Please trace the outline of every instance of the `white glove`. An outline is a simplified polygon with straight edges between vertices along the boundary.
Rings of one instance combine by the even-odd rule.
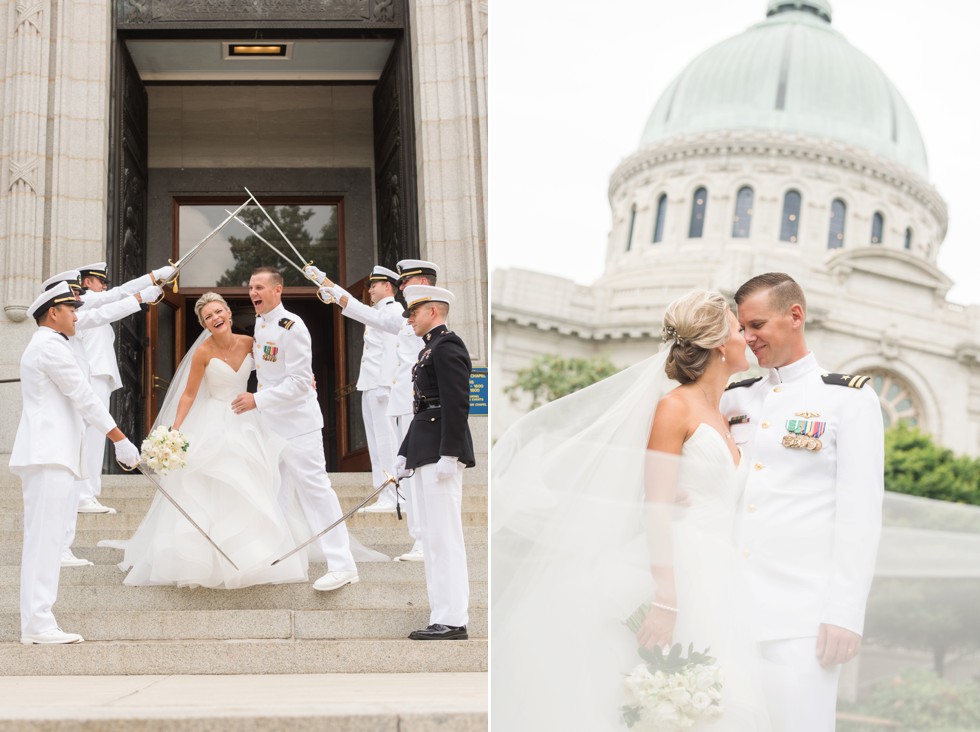
[[[140,461],[140,453],[136,446],[127,438],[123,439],[113,443],[116,460],[126,466],[131,468],[136,466]]]
[[[457,469],[457,458],[455,457],[441,456],[436,468],[436,477],[437,481],[441,481],[446,480],[456,475]]]
[[[325,302],[330,303],[335,303],[337,299],[334,293],[334,288],[330,287],[321,286],[318,291],[320,299]]]
[[[316,283],[321,284],[327,279],[325,273],[320,270],[316,267],[312,265],[307,265],[303,267],[303,271],[307,276],[316,281]]]
[[[374,390],[376,398],[378,402],[382,402],[386,401],[389,397],[389,391],[390,391],[388,387],[379,387]]]
[[[163,281],[169,281],[177,270],[172,266],[168,265],[151,271],[154,281],[158,282]]]
[[[401,455],[397,455],[394,465],[395,478],[400,479],[411,477],[414,471],[406,469],[407,458]]]
[[[155,301],[163,295],[163,290],[160,286],[152,285],[143,289],[138,293],[142,303],[150,303]]]

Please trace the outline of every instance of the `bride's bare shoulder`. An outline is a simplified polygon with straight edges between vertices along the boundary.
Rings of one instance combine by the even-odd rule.
[[[691,404],[685,393],[681,389],[676,389],[663,396],[658,403],[655,411],[648,444],[649,449],[672,453],[679,453],[680,449],[688,435],[692,412]]]

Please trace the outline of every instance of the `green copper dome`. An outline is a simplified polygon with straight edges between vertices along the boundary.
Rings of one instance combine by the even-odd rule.
[[[700,54],[668,87],[655,106],[641,138],[641,148],[675,136],[722,130],[772,130],[833,139],[894,161],[927,178],[928,170],[925,149],[917,124],[906,102],[878,66],[831,27],[831,9],[828,0],[769,0],[766,20]]]

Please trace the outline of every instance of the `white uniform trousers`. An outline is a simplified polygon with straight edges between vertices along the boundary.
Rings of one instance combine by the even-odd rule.
[[[375,388],[362,391],[362,412],[372,469],[372,484],[375,488],[386,480],[385,473],[393,474],[395,457],[400,444],[394,443],[396,439],[391,420],[386,414],[388,403],[388,390]],[[389,486],[378,496],[387,500],[394,498],[394,486]]]
[[[413,550],[423,550],[421,520],[420,522],[418,511],[414,510],[417,503],[415,492],[416,481],[413,477],[400,479],[399,490],[405,501],[403,508],[407,516],[407,523],[408,531],[414,542]],[[406,437],[414,416],[411,412],[403,415],[389,417],[392,421],[397,441],[396,452]]]
[[[80,481],[81,485],[80,499],[93,499],[101,494],[101,476],[106,444],[106,435],[97,427],[87,425],[83,441],[83,457],[85,478]],[[112,390],[112,378],[107,375],[93,375],[90,382],[93,390],[102,404],[108,409]]]
[[[469,593],[467,563],[462,524],[462,479],[464,466],[458,462],[456,475],[441,481],[437,480],[437,463],[417,467],[414,473],[415,508],[419,516],[424,537],[425,572],[430,611],[430,624],[441,624],[451,626],[465,626],[468,621],[468,605]]]
[[[19,472],[23,483],[24,515],[24,531],[21,570],[20,603],[21,635],[38,634],[58,628],[51,609],[57,599],[61,567],[61,555],[66,528],[77,508],[74,475],[67,467],[46,465],[26,468]]]
[[[811,637],[766,641],[760,644],[764,670],[763,676],[764,690],[773,730],[783,732],[834,732],[838,683],[841,667],[837,665],[827,668],[821,666],[816,656],[816,637]]]
[[[280,505],[288,505],[289,490],[294,490],[311,530],[311,535],[324,529],[343,515],[339,500],[331,485],[326,469],[321,431],[312,432],[288,439],[288,445],[280,455],[280,471],[282,478]],[[357,571],[351,552],[346,523],[342,523],[320,538],[319,544],[327,561],[329,571]]]

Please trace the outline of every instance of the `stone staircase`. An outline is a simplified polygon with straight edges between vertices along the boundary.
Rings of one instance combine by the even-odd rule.
[[[102,501],[120,512],[113,515],[79,515],[75,554],[95,562],[94,566],[62,569],[56,616],[64,629],[83,634],[87,642],[69,646],[24,646],[19,643],[18,587],[22,532],[22,499],[19,479],[6,475],[0,481],[0,677],[34,676],[321,674],[447,674],[486,673],[488,660],[487,488],[468,480],[464,483],[463,515],[471,589],[469,641],[419,642],[407,640],[407,633],[428,624],[428,607],[422,563],[359,562],[360,583],[330,593],[315,592],[310,583],[326,571],[325,565],[310,565],[311,582],[224,590],[123,586],[123,573],[115,565],[122,557],[122,550],[95,546],[102,539],[126,539],[134,532],[150,504],[154,489],[143,477],[104,476]],[[358,514],[349,521],[349,529],[363,543],[393,557],[408,550],[411,544],[405,523],[391,514]],[[332,474],[331,478],[346,511],[369,493],[369,473]],[[461,729],[486,728],[485,708],[483,714],[468,713]],[[485,483],[485,473],[473,476]]]

